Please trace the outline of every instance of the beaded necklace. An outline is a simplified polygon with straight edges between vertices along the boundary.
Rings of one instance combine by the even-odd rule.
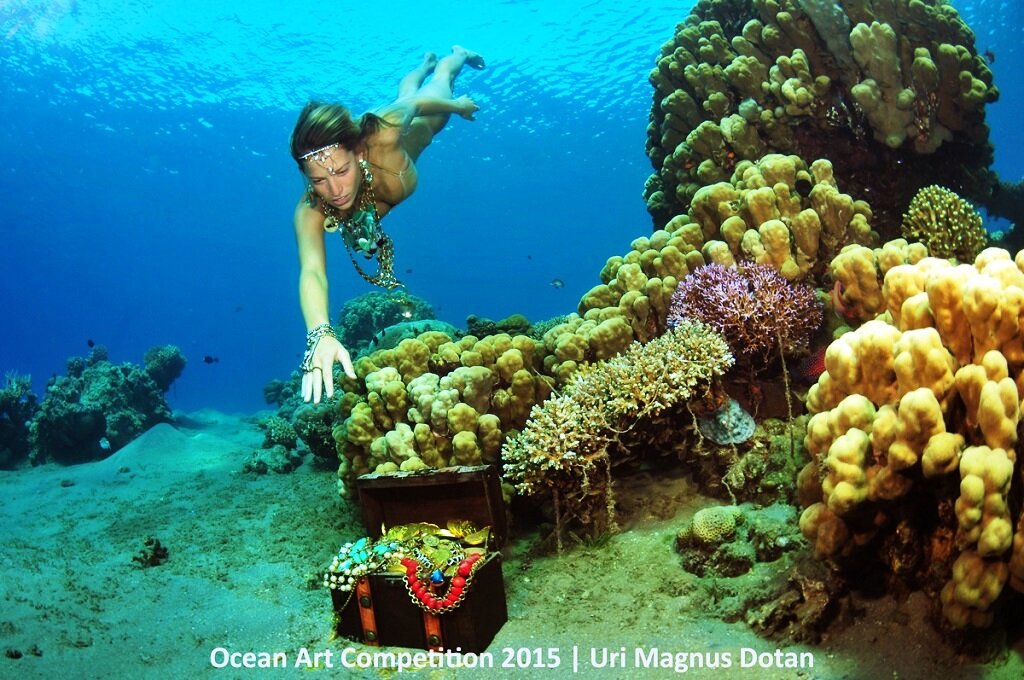
[[[348,217],[342,217],[340,211],[326,201],[322,203],[325,216],[323,228],[327,232],[331,233],[340,229],[343,240],[353,265],[360,276],[370,284],[384,288],[390,291],[405,287],[394,275],[394,248],[392,240],[383,230],[378,212],[372,183],[373,177],[369,164],[366,160],[360,160],[359,165],[363,180],[352,214]],[[364,271],[355,258],[356,250],[368,260],[376,255],[378,259],[378,272],[373,276]]]

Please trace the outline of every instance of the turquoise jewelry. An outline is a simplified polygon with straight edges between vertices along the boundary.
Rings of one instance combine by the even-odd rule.
[[[394,558],[401,558],[402,552],[400,544],[394,541],[380,541],[371,544],[371,538],[365,537],[351,543],[347,543],[342,546],[324,577],[323,585],[331,589],[350,591],[360,577],[379,571]]]
[[[383,230],[377,209],[375,195],[373,189],[373,177],[369,164],[364,158],[358,162],[362,177],[362,184],[352,214],[344,219],[338,210],[328,202],[323,203],[325,218],[323,228],[328,232],[340,231],[353,265],[362,278],[373,285],[391,290],[404,286],[394,276],[394,250],[392,241]],[[358,251],[365,259],[378,258],[378,271],[376,275],[367,274],[360,266],[353,255]]]

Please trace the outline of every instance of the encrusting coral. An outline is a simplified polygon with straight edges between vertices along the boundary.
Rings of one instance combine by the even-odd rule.
[[[1013,260],[1005,250],[984,249],[970,265],[930,257],[889,268],[882,286],[883,313],[833,342],[826,351],[826,371],[808,393],[807,407],[813,413],[804,442],[813,459],[801,473],[798,486],[805,509],[799,524],[818,555],[845,565],[847,559],[862,561],[872,555],[899,577],[940,594],[943,613],[952,626],[987,626],[992,620],[991,606],[1007,582],[1024,593],[1024,513],[1012,497],[1019,492],[1020,478],[1014,475],[1022,386],[1024,382],[1024,336],[1019,321],[1024,304],[1024,251]],[[897,557],[886,552],[896,534],[914,539]]]
[[[684,319],[673,329],[645,344],[633,343],[621,355],[581,368],[561,392],[534,408],[523,430],[502,447],[503,475],[520,493],[552,502],[559,548],[565,528],[573,524],[592,534],[613,530],[616,526],[611,474],[613,466],[626,462],[643,447],[629,447],[629,440],[640,429],[637,425],[665,411],[684,406],[687,401],[703,396],[734,361],[723,338],[705,324]]]
[[[656,227],[664,227],[672,217],[683,213],[700,188],[726,180],[738,162],[757,159],[769,153],[794,153],[804,157],[843,158],[841,184],[856,195],[863,196],[872,188],[871,203],[884,224],[900,213],[915,190],[928,183],[963,186],[967,196],[979,201],[989,198],[996,184],[984,115],[985,105],[999,98],[990,69],[975,47],[973,34],[950,4],[928,0],[867,0],[839,3],[828,0],[700,0],[663,48],[649,79],[655,88],[646,148],[655,169],[644,191]]]

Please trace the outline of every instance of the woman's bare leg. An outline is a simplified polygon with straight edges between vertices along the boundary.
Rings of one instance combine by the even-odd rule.
[[[432,52],[428,52],[424,54],[423,62],[403,77],[398,86],[398,98],[410,96],[416,93],[418,89],[422,86],[427,76],[433,73],[438,62],[436,54]]]
[[[481,56],[458,45],[454,45],[451,53],[437,62],[430,80],[418,89],[417,94],[432,97],[444,99],[452,99],[455,79],[467,63],[471,68],[480,69],[484,68],[484,61]],[[431,128],[432,134],[436,134],[443,129],[451,114],[436,114],[421,117]]]
[[[452,53],[433,64],[433,74],[428,82],[422,85],[422,78],[415,94],[440,99],[453,99],[453,86],[456,77],[465,65],[478,69],[484,68],[484,59],[477,54],[457,45],[452,47]],[[435,114],[415,117],[402,137],[401,143],[411,160],[415,163],[424,149],[431,144],[433,137],[443,129],[450,118],[450,114]],[[416,71],[403,78],[403,85],[406,81],[414,82],[412,78]]]

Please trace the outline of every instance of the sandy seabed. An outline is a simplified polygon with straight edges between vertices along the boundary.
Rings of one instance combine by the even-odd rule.
[[[560,557],[536,552],[537,534],[515,534],[503,553],[509,618],[485,654],[465,662],[494,663],[494,669],[456,667],[452,657],[435,659],[436,667],[414,670],[395,666],[415,659],[415,650],[389,649],[393,656],[375,656],[380,650],[333,637],[329,592],[313,585],[341,544],[366,534],[356,510],[336,495],[335,474],[304,465],[291,474],[258,476],[242,472],[242,465],[263,439],[253,419],[203,411],[179,416],[176,425],[159,425],[106,460],[71,467],[47,466],[0,473],[0,589],[3,603],[0,612],[0,678],[248,678],[252,677],[447,678],[479,677],[558,678],[574,675],[598,678],[1024,678],[1024,646],[1020,642],[986,666],[973,664],[946,644],[926,620],[927,602],[915,594],[901,602],[887,597],[858,603],[856,619],[827,634],[820,645],[784,645],[759,638],[746,625],[720,621],[671,547],[674,535],[698,509],[716,501],[702,497],[685,477],[658,480],[621,498],[625,530],[599,546],[575,549]],[[145,569],[133,560],[152,536],[170,550],[165,563]],[[284,668],[215,667],[223,661],[243,663],[283,659]],[[360,669],[349,664],[373,659],[378,666]],[[301,667],[317,659],[320,668]]]

